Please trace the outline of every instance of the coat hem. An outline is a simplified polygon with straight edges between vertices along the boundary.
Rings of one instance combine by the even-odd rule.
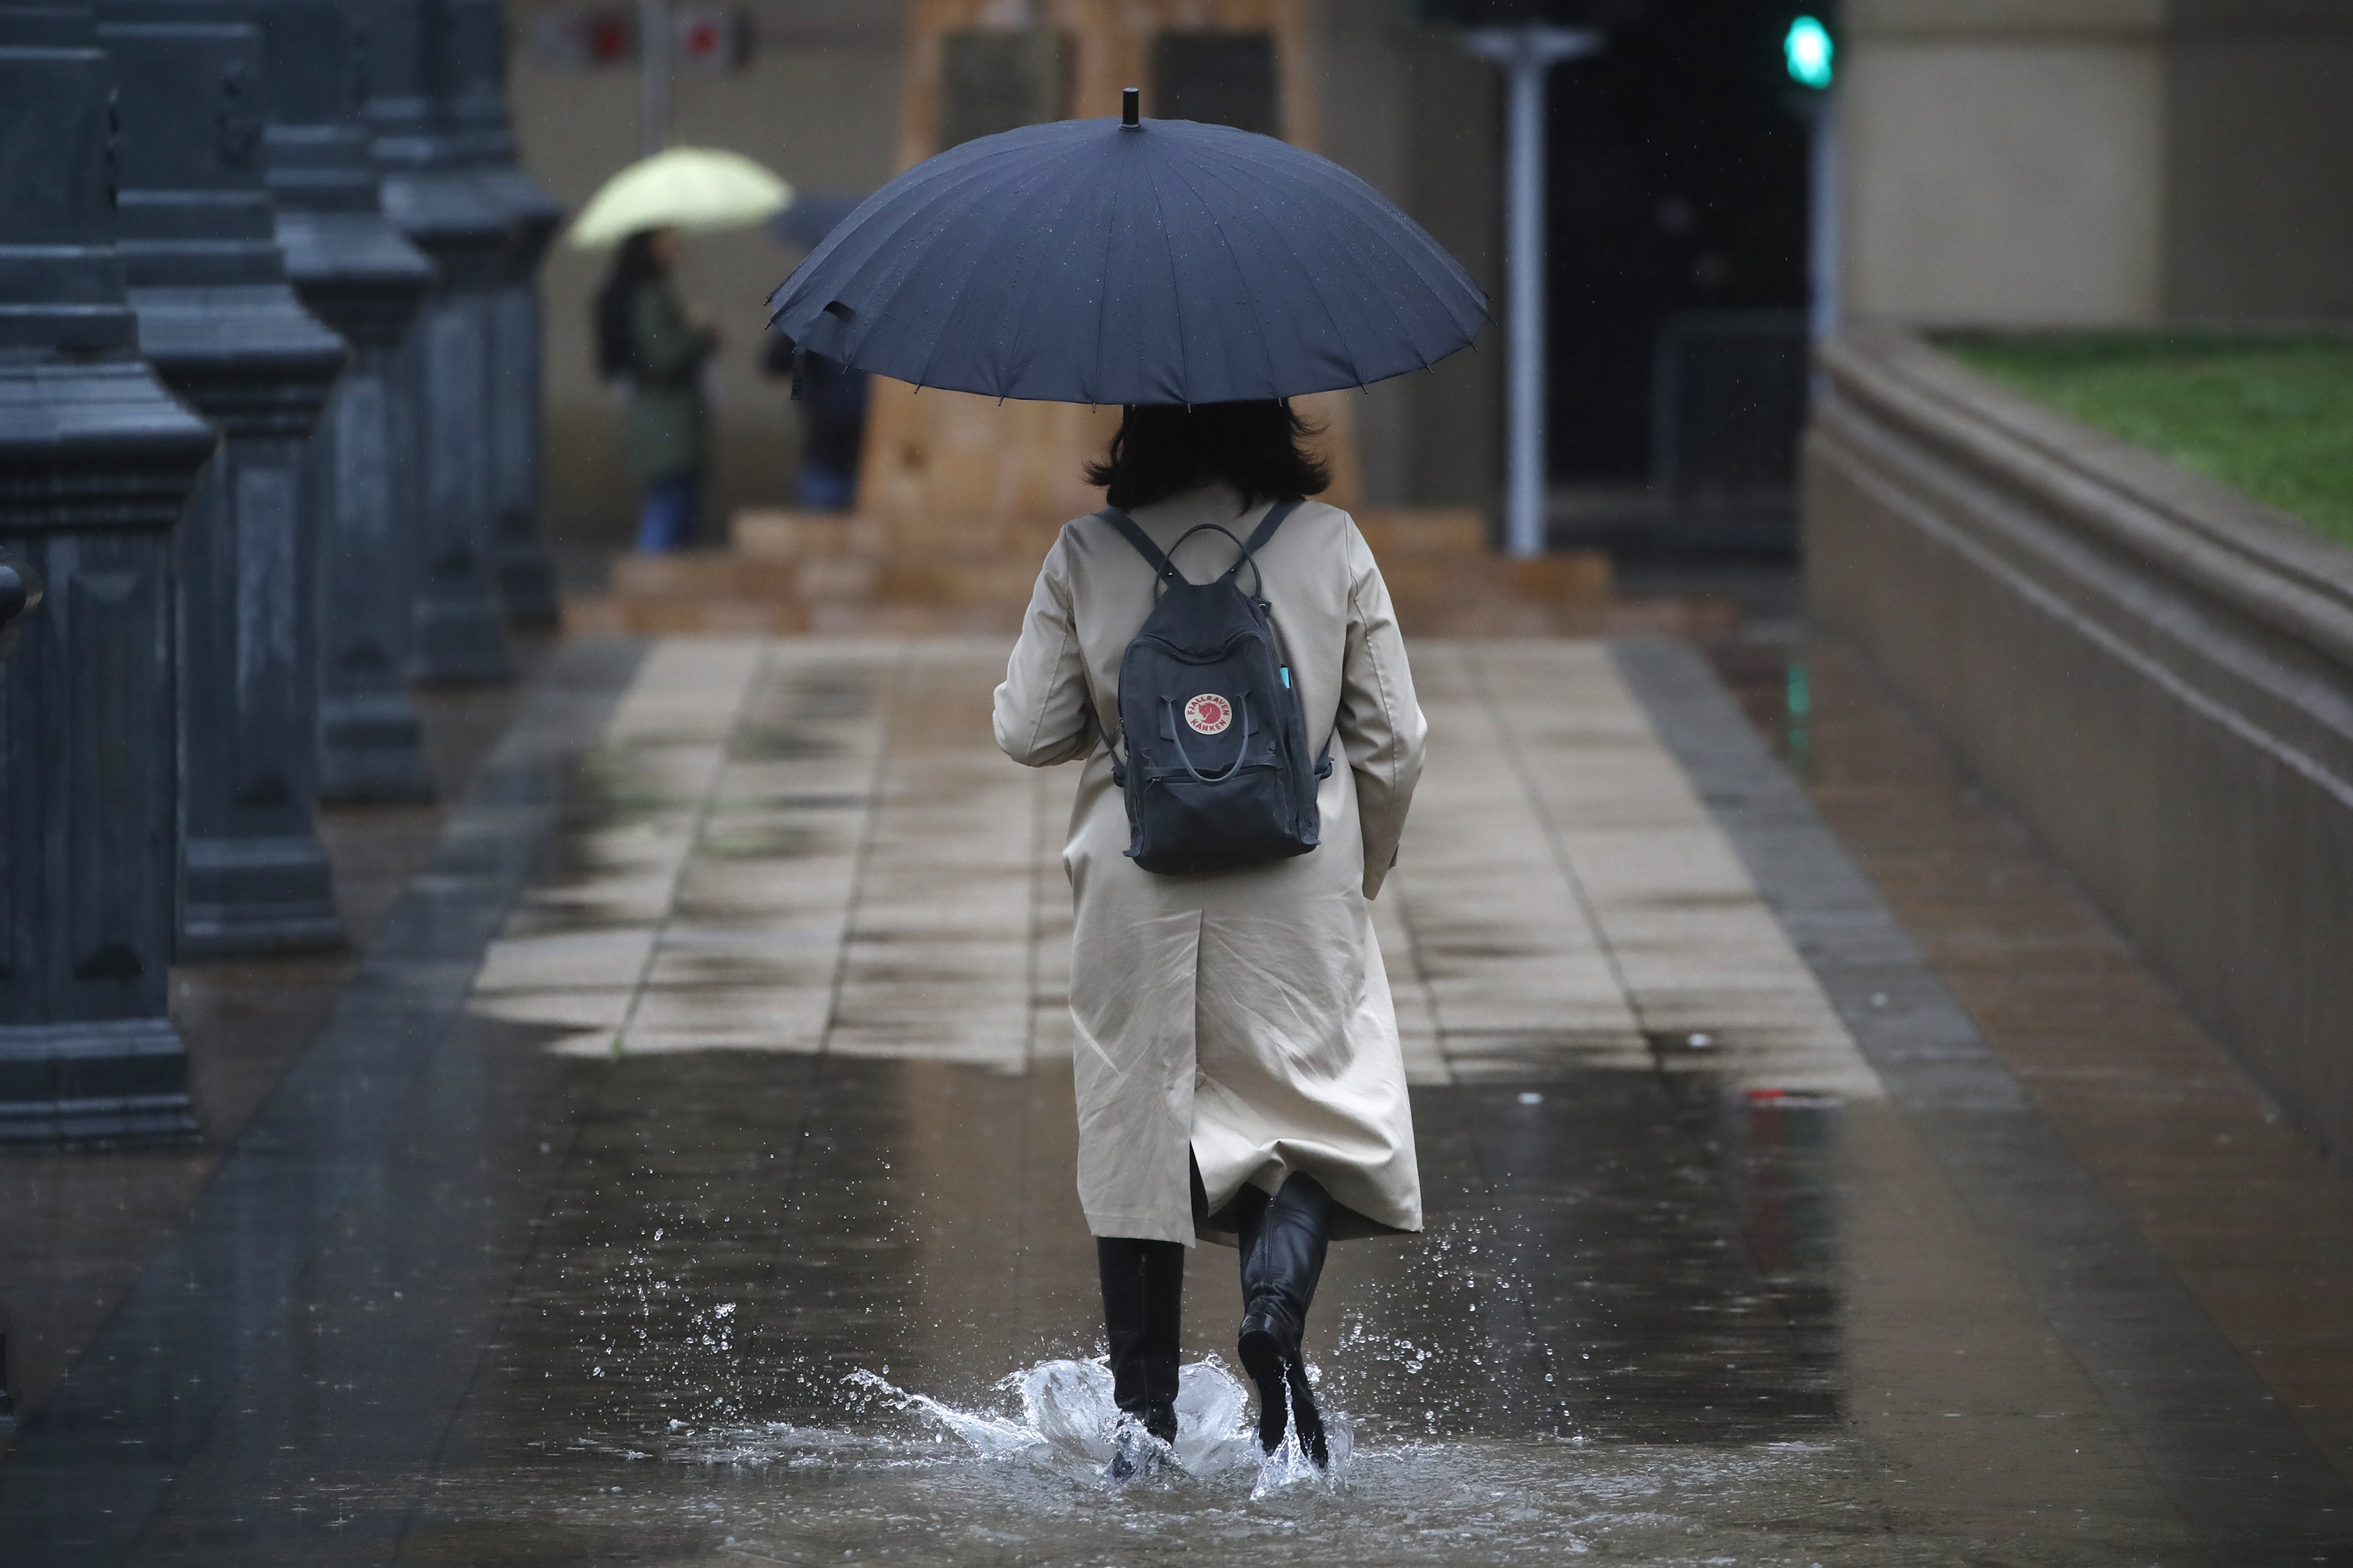
[[[1085,1210],[1090,1234],[1098,1237],[1176,1242],[1190,1247],[1195,1243],[1195,1228],[1189,1215],[1173,1221],[1166,1215],[1089,1209]]]

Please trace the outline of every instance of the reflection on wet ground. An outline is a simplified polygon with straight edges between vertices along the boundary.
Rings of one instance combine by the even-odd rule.
[[[1197,1248],[1187,1299],[1187,1415],[1175,1466],[1122,1487],[1108,1480],[1092,1248],[1076,1206],[1066,1004],[1067,898],[1056,858],[1072,774],[1026,774],[993,754],[985,706],[1003,650],[982,643],[659,644],[599,705],[573,697],[579,732],[528,884],[439,921],[395,911],[428,979],[488,943],[446,1037],[382,1045],[344,1092],[398,1100],[397,1119],[307,1148],[266,1110],[216,1191],[264,1196],[197,1215],[180,1267],[224,1308],[196,1314],[170,1270],[155,1271],[0,1470],[0,1533],[14,1563],[1110,1563],[1342,1557],[1356,1563],[2119,1563],[2333,1560],[2320,1535],[2291,1557],[2221,1550],[2117,1403],[1873,1065],[1798,943],[1724,827],[1725,779],[1692,781],[1610,651],[1595,645],[1426,646],[1416,652],[1433,724],[1433,765],[1380,922],[1409,1040],[1430,1232],[1334,1249],[1308,1349],[1352,1451],[1330,1479],[1261,1465],[1233,1439],[1244,1408],[1222,1367],[1239,1304],[1230,1251]],[[456,826],[475,860],[534,823],[518,763]],[[270,1192],[327,1192],[298,1251]],[[1866,943],[1882,973],[1906,961],[1855,922],[1805,940]]]

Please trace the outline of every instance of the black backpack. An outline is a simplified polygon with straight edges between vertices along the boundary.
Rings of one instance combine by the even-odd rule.
[[[1321,758],[1309,761],[1301,701],[1263,598],[1254,556],[1299,502],[1273,506],[1245,544],[1218,524],[1203,524],[1183,536],[1211,530],[1233,539],[1241,553],[1234,566],[1208,584],[1189,583],[1133,519],[1115,508],[1097,513],[1123,533],[1156,572],[1156,604],[1122,656],[1117,710],[1127,754],[1113,747],[1113,780],[1123,787],[1131,829],[1130,857],[1148,873],[1183,875],[1233,869],[1304,854],[1321,841],[1316,783],[1330,773],[1329,739]],[[1246,595],[1238,584],[1245,563],[1253,573],[1253,590]]]

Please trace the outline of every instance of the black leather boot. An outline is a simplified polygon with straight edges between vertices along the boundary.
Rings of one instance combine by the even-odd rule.
[[[1272,1200],[1246,1184],[1237,1201],[1244,1310],[1238,1345],[1239,1358],[1256,1388],[1260,1402],[1259,1441],[1270,1455],[1281,1447],[1287,1423],[1295,1423],[1302,1448],[1319,1468],[1329,1463],[1324,1431],[1308,1381],[1301,1348],[1306,1315],[1326,1256],[1332,1199],[1313,1177],[1295,1172]]]
[[[1117,1408],[1159,1442],[1173,1445],[1177,1428],[1175,1405],[1177,1391],[1182,1282],[1186,1249],[1180,1243],[1098,1237],[1097,1246],[1114,1398]],[[1124,1444],[1112,1461],[1113,1476],[1124,1479],[1140,1467]]]

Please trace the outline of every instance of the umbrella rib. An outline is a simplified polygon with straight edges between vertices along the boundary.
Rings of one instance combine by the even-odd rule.
[[[868,281],[872,291],[861,307],[872,325],[887,318],[903,291],[915,280],[921,269],[913,264],[922,247],[905,245],[903,236],[925,226],[953,226],[960,217],[955,203],[972,195],[968,188],[986,174],[983,166],[994,160],[976,158],[947,170],[939,170],[920,186],[901,192],[905,209],[890,212],[890,223],[873,222],[860,226],[853,237],[866,242],[864,251],[842,264],[848,275],[841,282]],[[797,307],[805,309],[834,288],[818,288],[830,279],[813,275],[807,293],[776,310],[778,316]],[[934,350],[912,376],[901,375],[920,387],[928,384],[938,342],[934,338]],[[895,255],[897,263],[884,262],[864,279],[860,276],[881,257]],[[812,267],[820,258],[812,256],[803,268]]]
[[[1250,300],[1251,319],[1258,328],[1258,355],[1270,385],[1277,379],[1271,338],[1249,268],[1236,252],[1223,223],[1212,217],[1210,226]],[[1172,170],[1206,210],[1213,214],[1217,209],[1203,195],[1181,166],[1172,165]]]
[[[1084,389],[1091,409],[1101,406],[1098,401],[1102,387],[1101,368],[1106,327],[1113,294],[1112,280],[1107,270],[1113,247],[1107,235],[1104,248],[1106,270],[1097,288],[1091,353],[1086,359]],[[1107,215],[1116,230],[1117,206],[1107,206]]]
[[[974,246],[974,260],[967,272],[969,279],[987,276],[987,268],[977,265],[977,258],[989,252],[1029,209],[1024,204],[1002,208],[998,219],[987,235]],[[968,290],[960,290],[940,304],[943,328],[933,336],[921,373],[923,384],[932,384],[930,378],[948,335],[945,323],[953,321],[970,295]],[[883,309],[897,297],[895,289],[890,297],[877,305]],[[912,268],[901,279],[902,287],[915,275]],[[1004,394],[1001,380],[999,384],[981,390]],[[975,166],[994,160],[976,158],[970,161]],[[1019,149],[1007,148],[997,150],[1008,154]]]
[[[1388,202],[1352,174],[1314,154],[1305,154],[1295,173],[1302,185],[1336,214],[1373,238],[1382,248],[1398,249],[1401,241],[1411,241],[1481,303],[1475,322],[1464,322],[1450,307],[1447,313],[1474,331],[1493,320],[1486,295],[1453,257],[1403,214],[1390,210]],[[1377,224],[1344,197],[1359,197],[1359,188],[1376,201],[1372,212],[1389,220],[1385,226]],[[1258,149],[1219,149],[1232,153],[1234,160],[1248,164],[1272,163],[1276,160],[1248,156]],[[1394,317],[1401,314],[1393,300],[1388,308]]]
[[[1039,264],[1032,267],[1018,309],[1008,311],[1008,319],[1018,342],[1026,332],[1039,289],[1046,285],[1048,273],[1060,270],[1047,263],[1048,250],[1041,243],[1038,251]],[[1073,178],[1061,183],[1060,205],[1054,209],[1055,221],[1045,225],[1041,232],[1050,237],[1058,232],[1060,220],[1077,205],[1092,193],[1092,187],[1087,180]],[[1049,201],[1058,193],[1048,192]],[[1098,297],[1103,292],[1099,283]]]
[[[846,264],[853,275],[896,245],[906,230],[935,216],[941,206],[965,194],[965,187],[985,174],[992,156],[964,159],[947,168],[932,167],[923,180],[909,180],[907,174],[875,195],[890,196],[871,217],[860,223],[843,222],[780,286],[771,300],[793,290],[795,279],[808,276],[805,288],[813,296],[840,252],[861,244],[864,250]],[[772,321],[807,300],[797,297],[774,307]],[[885,308],[892,296],[869,302],[877,312]],[[895,281],[885,279],[883,286],[893,289],[903,281],[904,273]],[[911,175],[926,168],[920,163]]]
[[[1172,309],[1175,318],[1179,382],[1189,394],[1189,359],[1184,329],[1185,323],[1184,303],[1181,289],[1172,288]],[[1168,228],[1167,216],[1162,201],[1159,182],[1155,179],[1151,184],[1155,213],[1165,252]],[[1173,258],[1170,263],[1173,284],[1174,271]],[[1191,406],[1189,396],[1186,405]]]
[[[987,277],[987,269],[978,264],[980,258],[989,253],[1026,209],[1017,205],[1006,204],[997,220],[975,247],[974,263],[966,275],[968,280]],[[959,289],[944,305],[942,329],[934,333],[923,364],[924,384],[930,384],[930,376],[947,335],[946,325],[955,320],[971,290]]]
[[[1361,384],[1361,375],[1353,348],[1349,345],[1345,331],[1320,285],[1315,270],[1305,263],[1292,242],[1287,230],[1280,224],[1270,226],[1279,237],[1286,252],[1296,262],[1308,285],[1310,292],[1324,313],[1348,364],[1354,380]],[[1232,251],[1222,225],[1212,223],[1220,243],[1231,257]],[[1181,169],[1178,174],[1198,197],[1201,194]],[[1236,258],[1237,271],[1247,279],[1248,273]],[[1252,294],[1252,314],[1258,316],[1256,297]],[[1272,356],[1268,353],[1269,366],[1271,372]],[[1261,321],[1261,340],[1263,344],[1265,334]],[[1211,205],[1203,197],[1204,207]],[[1221,179],[1219,184],[1229,184]]]
[[[1479,300],[1482,307],[1475,322],[1462,322],[1450,306],[1447,312],[1474,335],[1478,327],[1485,325],[1493,317],[1485,306],[1485,295],[1462,270],[1458,262],[1409,220],[1399,223],[1393,219],[1388,226],[1404,231],[1401,235],[1387,236],[1366,216],[1331,192],[1309,185],[1314,195],[1338,216],[1371,237],[1377,245],[1393,246],[1395,239],[1411,239],[1419,242],[1419,247],[1429,251]],[[1339,192],[1355,195],[1352,186],[1363,184],[1354,176],[1317,157],[1309,167],[1321,185],[1337,186]],[[1415,336],[1412,325],[1397,299],[1390,297],[1384,300],[1384,307],[1399,330],[1402,340],[1412,346]],[[1412,352],[1426,369],[1430,362],[1416,344]],[[1430,291],[1444,304],[1443,297],[1432,287]],[[1425,280],[1424,288],[1431,288]]]

